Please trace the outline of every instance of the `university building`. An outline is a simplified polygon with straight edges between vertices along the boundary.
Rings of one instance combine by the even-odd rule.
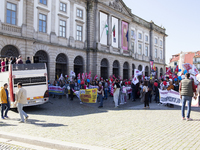
[[[154,63],[157,68],[157,73],[158,77],[165,73],[165,69],[166,37],[165,28],[157,26],[153,21],[149,22],[133,14],[122,0],[1,0],[0,11],[0,57],[3,58],[12,56],[16,57],[22,55],[24,63],[27,57],[38,56],[41,63],[46,63],[48,68],[48,74],[51,81],[55,80],[56,76],[69,74],[72,69],[76,74],[84,72],[92,72],[93,78],[96,74],[100,77],[107,78],[114,73],[116,77],[120,76],[125,79],[131,78],[134,73],[135,68],[142,70],[142,66],[145,65],[145,75],[150,76],[150,60],[154,60]]]

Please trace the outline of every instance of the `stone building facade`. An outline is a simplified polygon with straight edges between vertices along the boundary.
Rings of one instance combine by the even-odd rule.
[[[145,75],[150,75],[150,66],[149,61],[154,60],[159,75],[164,74],[166,46],[165,40],[166,36],[165,29],[156,25],[152,22],[148,22],[131,13],[131,10],[126,6],[122,0],[2,0],[0,7],[0,53],[2,58],[6,57],[22,55],[24,61],[29,57],[38,56],[40,61],[47,64],[48,68],[48,74],[51,81],[61,74],[69,74],[71,69],[77,73],[82,72],[92,72],[92,76],[98,75],[107,78],[111,75],[114,74],[123,78],[131,78],[133,74],[133,70],[137,68],[141,70],[143,65],[145,66]],[[121,31],[127,31],[126,35]],[[103,28],[104,24],[108,27]],[[114,20],[115,22],[113,27]]]

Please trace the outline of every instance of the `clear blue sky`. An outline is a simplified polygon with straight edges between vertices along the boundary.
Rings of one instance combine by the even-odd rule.
[[[167,32],[168,36],[166,39],[166,63],[168,63],[170,58],[171,58],[172,54],[176,54],[182,51],[196,51],[200,50],[200,0],[123,0],[126,5],[131,9],[132,9],[132,13],[146,20],[147,21],[152,21],[159,26],[163,25],[166,29],[166,34]]]

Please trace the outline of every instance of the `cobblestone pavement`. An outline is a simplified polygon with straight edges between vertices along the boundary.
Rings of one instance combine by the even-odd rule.
[[[78,99],[76,98],[72,101],[68,100],[64,97],[61,99],[55,98],[51,98],[49,102],[43,105],[35,107],[24,108],[30,118],[26,124],[19,124],[19,114],[14,111],[9,111],[9,120],[0,120],[0,131],[19,134],[58,140],[69,142],[116,149],[125,150],[139,149],[143,150],[148,149],[176,149],[180,150],[185,149],[200,149],[200,126],[199,128],[200,120],[199,108],[192,108],[191,117],[195,120],[191,121],[185,121],[181,120],[181,111],[179,105],[172,108],[158,105],[155,103],[150,103],[150,109],[144,110],[143,105],[139,100],[135,102],[128,101],[127,104],[121,106],[115,110],[113,101],[111,97],[108,100],[104,101],[104,106],[102,109],[98,109],[98,103],[94,104],[86,104],[80,105]]]
[[[26,148],[19,146],[11,144],[0,142],[0,150],[34,150],[32,149]]]

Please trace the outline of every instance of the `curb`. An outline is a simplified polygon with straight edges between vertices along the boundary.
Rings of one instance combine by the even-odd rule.
[[[38,146],[40,146],[53,149],[64,150],[114,150],[112,149],[104,148],[100,147],[87,145],[83,144],[79,144],[66,142],[55,140],[48,139],[39,137],[34,137],[25,135],[21,135],[12,133],[8,133],[0,131],[0,138],[10,139],[11,140],[24,143],[30,144]]]

